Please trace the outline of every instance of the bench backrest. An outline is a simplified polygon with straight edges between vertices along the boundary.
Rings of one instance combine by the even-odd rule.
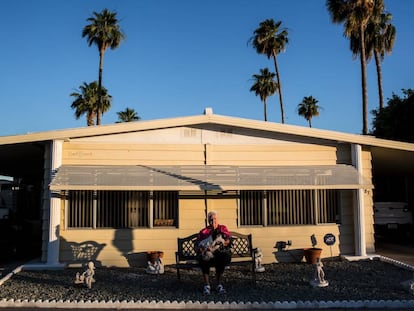
[[[252,239],[252,235],[250,234],[246,235],[235,232],[231,232],[231,249],[232,257],[235,258],[249,257],[253,257]]]
[[[230,232],[231,236],[231,249],[232,257],[234,258],[253,257],[252,240],[251,234],[246,235],[235,232]],[[177,250],[178,260],[192,260],[196,259],[197,255],[195,248],[195,243],[197,239],[198,234],[194,234],[184,238],[178,238],[177,241],[178,245]]]
[[[178,259],[181,260],[193,260],[196,258],[197,254],[195,250],[195,243],[197,239],[198,234],[194,234],[184,238],[178,238],[177,240],[178,246],[177,251]]]

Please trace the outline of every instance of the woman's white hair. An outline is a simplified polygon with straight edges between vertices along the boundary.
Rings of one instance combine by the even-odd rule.
[[[218,215],[218,212],[213,210],[214,211],[210,211],[207,216],[207,219],[210,219],[212,217],[210,216],[217,215]]]

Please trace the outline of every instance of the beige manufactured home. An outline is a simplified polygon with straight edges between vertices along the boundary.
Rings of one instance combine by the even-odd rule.
[[[35,180],[40,192],[41,261],[48,267],[78,263],[91,259],[104,266],[117,266],[146,265],[146,251],[164,251],[164,264],[174,264],[177,238],[193,234],[205,225],[206,214],[211,210],[218,210],[222,222],[232,231],[252,234],[254,247],[260,247],[264,256],[264,263],[276,262],[274,247],[277,241],[291,241],[291,249],[311,247],[311,235],[315,236],[324,257],[346,254],[363,256],[375,252],[373,217],[373,200],[376,189],[375,180],[385,176],[404,180],[406,201],[414,202],[411,196],[413,185],[414,144],[377,139],[372,137],[216,115],[209,108],[204,114],[196,116],[136,122],[4,137],[0,137],[0,157],[7,165],[0,165],[0,174],[17,177],[27,174],[26,179]],[[330,247],[323,242],[326,234],[333,234],[337,241]],[[32,165],[27,163],[28,157],[33,160]]]

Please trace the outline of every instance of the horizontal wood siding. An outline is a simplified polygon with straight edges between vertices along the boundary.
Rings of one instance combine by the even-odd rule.
[[[179,208],[179,220],[180,236],[184,237],[194,233],[194,231],[200,230],[206,223],[205,219],[206,219],[205,203],[202,197],[198,198],[180,199]]]
[[[142,145],[134,144],[110,143],[87,143],[65,142],[63,145],[63,155],[62,164],[65,165],[153,165],[200,165],[204,164],[204,147],[201,145],[170,145],[166,144]]]
[[[253,247],[260,247],[265,257],[266,263],[276,262],[275,252],[278,250],[274,248],[277,241],[286,241],[291,240],[293,245],[286,249],[303,249],[312,247],[311,240],[311,236],[314,234],[318,243],[315,247],[321,248],[322,252],[321,255],[323,259],[331,256],[331,249],[332,251],[332,256],[338,256],[339,252],[339,242],[332,246],[332,249],[324,243],[323,238],[325,234],[330,233],[334,234],[338,242],[339,241],[339,230],[338,225],[332,224],[334,225],[302,226],[270,227],[262,228],[252,228],[247,231],[253,235]],[[245,231],[241,228],[237,230],[242,233]]]
[[[203,192],[188,196],[180,195],[178,228],[127,229],[117,230],[108,229],[102,230],[68,230],[64,228],[64,214],[62,210],[61,241],[60,261],[64,262],[71,259],[72,253],[70,245],[91,240],[105,245],[96,259],[106,266],[118,266],[125,267],[138,264],[146,267],[146,251],[164,251],[164,264],[171,264],[175,262],[176,241],[178,237],[184,237],[197,232],[204,226],[206,213],[211,210],[218,210],[220,222],[227,225],[230,230],[253,235],[253,247],[260,247],[264,255],[264,263],[275,262],[274,247],[277,241],[292,241],[291,249],[312,247],[310,237],[314,233],[318,242],[317,247],[323,248],[322,257],[334,256],[341,254],[352,254],[354,250],[354,190],[341,191],[341,224],[262,227],[238,227],[237,210],[237,198],[233,196],[209,196],[205,202]],[[333,165],[350,161],[350,148],[343,146],[338,149],[334,147],[310,144],[286,143],[255,145],[232,145],[196,144],[192,145],[178,144],[145,144],[77,142],[64,142],[63,149],[63,164],[68,165],[194,165],[204,165],[204,150],[208,165]],[[372,250],[374,246],[373,233],[372,200],[372,192],[365,191],[365,209],[367,250]],[[371,156],[368,150],[363,150],[362,156],[364,177],[371,179]],[[331,248],[324,244],[323,236],[329,232],[337,237],[337,243]]]
[[[331,147],[302,144],[288,144],[284,145],[206,145],[206,154],[207,164],[214,165],[274,165],[278,166],[287,165],[333,165],[337,163],[336,152],[336,147]]]
[[[340,164],[352,164],[352,158],[351,145],[349,144],[338,144],[337,149],[337,163]]]
[[[369,254],[375,253],[374,223],[373,206],[373,189],[365,189],[364,192],[364,206],[365,228],[366,251],[368,255]],[[369,149],[362,149],[362,165],[363,171],[362,173],[364,178],[371,181],[372,179],[372,155]]]
[[[341,239],[340,249],[340,253],[351,255],[355,254],[355,237],[354,216],[356,207],[354,206],[356,191],[348,190],[350,191],[343,191],[341,198],[342,214],[341,218],[342,222],[340,228],[340,235]],[[375,245],[373,219],[373,201],[372,196],[373,194],[371,189],[367,189],[363,191],[364,208],[366,252],[369,253],[375,253]],[[372,180],[372,174],[371,153],[367,150],[362,150],[361,156],[362,158],[362,177],[368,180]]]
[[[64,165],[135,165],[139,164],[148,165],[204,165],[204,145],[173,145],[147,144],[143,145],[131,144],[65,142],[63,146],[63,157],[62,161]],[[337,164],[337,149],[334,147],[305,144],[252,145],[212,145],[206,144],[206,160],[209,165],[323,165],[332,165]]]
[[[180,228],[126,229],[99,229],[95,230],[83,229],[61,229],[60,262],[73,262],[73,253],[71,247],[89,241],[93,241],[103,246],[96,259],[97,263],[104,266],[117,266],[122,267],[139,266],[146,267],[146,251],[164,251],[163,263],[168,265],[175,262],[176,241],[178,237],[184,237],[197,232],[205,225],[205,216],[204,199],[181,199],[179,217]],[[237,198],[219,198],[217,199],[209,199],[208,211],[215,209],[219,214],[220,223],[226,224],[230,230],[253,235],[253,246],[261,248],[264,255],[263,263],[271,263],[276,261],[274,254],[274,246],[277,241],[284,241],[291,240],[293,244],[290,248],[306,248],[311,247],[310,235],[315,234],[318,242],[317,247],[323,248],[322,258],[331,256],[330,248],[323,243],[323,236],[327,233],[333,233],[339,241],[339,229],[338,225],[320,225],[264,227],[237,227]],[[339,253],[339,242],[332,246],[332,255],[336,257]],[[77,265],[81,264],[78,260]]]

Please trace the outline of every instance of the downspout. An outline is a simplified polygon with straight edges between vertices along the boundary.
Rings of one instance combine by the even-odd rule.
[[[205,217],[205,226],[208,226],[208,222],[207,218],[208,212],[208,200],[207,198],[208,194],[207,189],[204,189],[204,199]],[[207,164],[207,148],[206,144],[203,143],[204,149],[204,166],[208,165]],[[201,136],[202,134],[202,129],[201,131]]]
[[[364,194],[364,189],[360,188],[355,191],[354,202],[354,231],[355,235],[354,239],[355,247],[355,256],[366,256],[366,244],[365,231]],[[353,165],[357,170],[359,178],[358,184],[361,185],[362,183],[362,150],[361,145],[353,144],[352,147],[352,159]]]

